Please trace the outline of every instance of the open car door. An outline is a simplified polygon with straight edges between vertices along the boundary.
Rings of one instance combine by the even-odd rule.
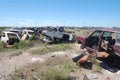
[[[97,30],[91,34],[86,40],[86,48],[91,51],[94,52],[94,51],[98,51],[98,47],[99,37],[102,35],[103,31]]]

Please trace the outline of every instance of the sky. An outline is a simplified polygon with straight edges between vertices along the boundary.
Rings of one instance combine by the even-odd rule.
[[[120,27],[120,0],[0,0],[0,26],[85,26],[104,27],[112,27],[117,26],[115,27]]]

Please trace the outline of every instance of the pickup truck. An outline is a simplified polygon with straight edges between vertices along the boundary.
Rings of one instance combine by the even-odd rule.
[[[77,36],[76,35],[76,40],[80,45],[81,43],[82,48],[86,48],[88,51],[93,52],[99,52],[100,50],[100,44],[99,43],[100,39],[108,41],[112,47],[113,51],[113,54],[112,59],[114,59],[116,61],[120,62],[120,31],[119,30],[105,29],[100,29],[96,30],[88,36],[79,36],[81,35]]]
[[[12,45],[16,42],[19,42],[20,39],[17,33],[13,32],[6,31],[2,31],[1,35],[0,40],[1,41],[5,43],[7,43],[11,45]]]

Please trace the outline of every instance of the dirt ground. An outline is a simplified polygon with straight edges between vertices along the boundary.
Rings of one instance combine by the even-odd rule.
[[[16,51],[6,52],[0,53],[0,80],[10,80],[10,78],[9,78],[11,73],[17,68],[24,68],[25,71],[29,73],[26,73],[26,75],[32,73],[32,74],[36,73],[39,69],[42,69],[46,67],[47,66],[54,66],[59,64],[59,65],[63,63],[68,62],[72,65],[72,70],[69,75],[70,77],[71,75],[71,79],[69,80],[83,80],[83,79],[86,75],[89,79],[90,80],[106,80],[107,76],[108,78],[109,76],[110,80],[120,80],[120,70],[114,73],[111,72],[105,69],[101,68],[100,71],[101,72],[95,71],[95,69],[94,64],[91,69],[86,69],[83,67],[78,67],[72,60],[73,57],[83,52],[81,51],[83,50],[79,49],[79,45],[75,44],[75,48],[72,50],[62,51],[49,53],[44,55],[36,55],[30,54],[31,50],[35,49],[37,47],[30,49],[26,50],[21,52],[22,51]],[[14,55],[17,54],[19,55]],[[11,54],[12,52],[12,56]]]

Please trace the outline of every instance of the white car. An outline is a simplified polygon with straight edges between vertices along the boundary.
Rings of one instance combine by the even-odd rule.
[[[26,30],[22,30],[22,35],[27,34],[30,38],[34,33],[34,31],[33,30],[29,30],[25,29]]]
[[[7,41],[10,41],[8,40],[15,38],[13,39],[19,40],[20,40],[20,39],[17,33],[13,32],[5,31],[3,31],[1,36],[1,40],[0,41],[4,41],[2,42],[7,43]]]

